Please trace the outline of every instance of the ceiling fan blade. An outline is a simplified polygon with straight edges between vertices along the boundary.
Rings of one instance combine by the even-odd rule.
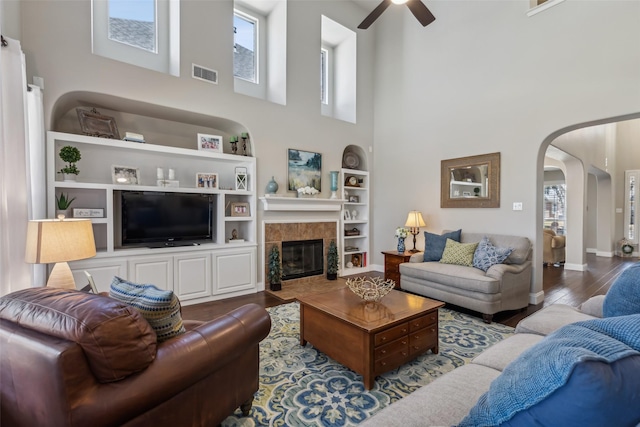
[[[423,3],[419,0],[408,0],[407,5],[412,13],[421,24],[426,27],[429,24],[435,21],[435,17]]]
[[[362,22],[358,27],[360,29],[367,29],[384,11],[391,4],[391,0],[383,0]]]

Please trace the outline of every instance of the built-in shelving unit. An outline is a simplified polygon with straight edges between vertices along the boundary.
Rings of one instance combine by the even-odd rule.
[[[192,149],[130,142],[57,132],[47,132],[47,205],[49,218],[56,217],[55,199],[63,192],[76,199],[71,207],[102,209],[105,217],[91,219],[98,253],[95,258],[70,263],[78,284],[86,282],[83,271],[88,270],[94,277],[100,291],[107,291],[112,278],[116,275],[140,283],[152,283],[161,288],[174,290],[182,301],[201,302],[256,291],[256,214],[257,210],[255,189],[256,161],[254,157],[203,151]],[[118,193],[125,190],[213,194],[215,211],[212,240],[197,245],[181,247],[149,248],[143,247],[127,248],[119,247],[119,232],[117,212]],[[58,155],[61,148],[67,145],[80,149],[82,158],[77,165],[80,171],[76,182],[63,181],[61,174],[56,173],[65,165]],[[134,185],[113,184],[112,165],[137,168],[139,181]],[[175,187],[158,186],[157,168],[173,169],[179,185]],[[218,188],[197,188],[196,173],[218,173]],[[235,190],[235,167],[245,168],[249,177],[247,190]],[[231,208],[234,203],[244,203],[248,208],[248,216],[233,216]],[[228,242],[234,229],[242,242]]]
[[[340,246],[342,253],[342,261],[340,267],[340,275],[342,276],[362,273],[370,270],[369,265],[371,261],[369,251],[370,241],[369,236],[370,228],[369,224],[370,202],[370,188],[369,172],[350,169],[340,169],[340,179],[344,201],[341,223],[341,241]]]

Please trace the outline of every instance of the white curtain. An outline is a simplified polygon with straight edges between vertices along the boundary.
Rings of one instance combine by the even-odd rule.
[[[39,195],[37,201],[32,201],[29,183],[29,164],[27,160],[30,152],[29,143],[28,106],[25,59],[19,41],[7,38],[8,46],[0,47],[0,230],[0,295],[32,286],[44,284],[34,282],[34,267],[24,262],[26,229],[28,218],[40,213],[44,205],[44,199]],[[34,98],[34,103],[40,103],[38,120],[36,111],[33,115],[36,122],[32,124],[41,138],[39,143],[44,151],[42,116],[42,100]],[[39,185],[44,188],[43,179]],[[42,152],[39,156],[44,160],[44,156]]]

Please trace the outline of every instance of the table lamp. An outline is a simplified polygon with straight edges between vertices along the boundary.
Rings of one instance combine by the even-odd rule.
[[[27,231],[25,262],[42,264],[51,263],[56,263],[46,284],[50,287],[76,289],[75,282],[67,261],[71,261],[89,258],[96,255],[96,250],[91,220],[85,219],[66,219],[61,215],[61,219],[50,219],[29,221]]]
[[[408,252],[413,253],[419,252],[416,248],[416,236],[419,232],[419,227],[423,227],[426,226],[420,211],[410,211],[408,215],[406,223],[405,222],[405,227],[409,227],[411,235],[413,233],[413,248]]]

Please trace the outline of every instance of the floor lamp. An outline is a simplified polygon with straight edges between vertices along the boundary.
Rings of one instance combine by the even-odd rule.
[[[25,261],[29,263],[37,263],[42,264],[55,263],[47,282],[48,287],[76,289],[75,281],[67,261],[71,261],[89,258],[96,255],[96,251],[93,230],[91,220],[85,219],[62,219],[35,220],[28,223]]]
[[[413,233],[413,248],[408,252],[413,253],[419,252],[416,248],[416,237],[419,232],[419,227],[423,227],[426,226],[420,211],[410,211],[408,215],[407,220],[404,227],[409,227],[411,235]]]

